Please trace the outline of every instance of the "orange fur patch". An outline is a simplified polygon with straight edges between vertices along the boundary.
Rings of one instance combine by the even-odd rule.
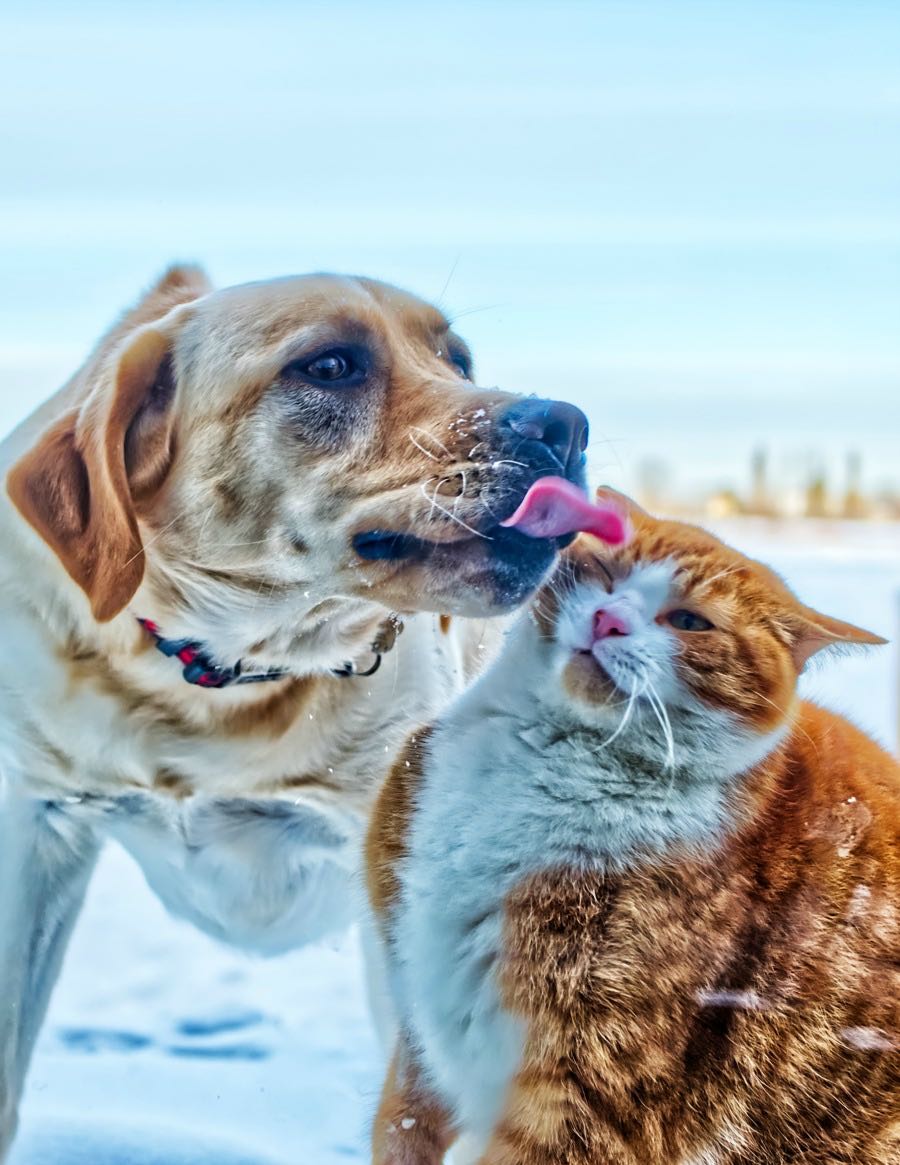
[[[768,1165],[786,1161],[819,1165],[897,1165],[900,1140],[900,765],[871,740],[839,716],[796,699],[797,673],[809,643],[879,643],[878,637],[809,610],[768,568],[737,553],[702,531],[633,511],[635,538],[615,552],[586,537],[575,543],[532,609],[542,634],[552,635],[569,584],[623,577],[637,563],[672,561],[676,568],[677,604],[707,615],[716,631],[679,634],[678,675],[705,703],[733,711],[760,733],[789,720],[788,737],[739,785],[732,808],[736,831],[708,851],[639,860],[624,874],[569,868],[546,870],[520,883],[507,897],[500,983],[503,1006],[523,1021],[528,1033],[524,1056],[480,1165]],[[428,772],[428,755],[421,743],[392,770],[373,815],[367,849],[370,895],[388,945],[418,785]],[[393,1076],[385,1092],[390,1104],[403,1106],[403,1085]],[[407,1161],[384,1153],[383,1130],[376,1128],[376,1163]]]
[[[507,959],[503,975],[505,1005],[528,1021],[531,1033],[524,1063],[486,1160],[663,1165],[690,1158],[727,1129],[744,1141],[744,1151],[731,1153],[723,1137],[719,1161],[784,1161],[794,1145],[808,1162],[873,1162],[900,1111],[900,771],[893,759],[839,717],[805,704],[787,746],[757,772],[745,792],[753,822],[725,849],[702,859],[675,859],[616,877],[569,871],[541,874],[512,894],[507,907]]]

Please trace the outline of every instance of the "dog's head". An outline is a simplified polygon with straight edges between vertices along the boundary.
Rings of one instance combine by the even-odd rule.
[[[485,615],[510,609],[529,595],[551,565],[559,543],[532,539],[501,527],[536,478],[552,473],[582,484],[587,423],[574,406],[475,387],[469,351],[438,310],[395,288],[365,279],[324,276],[292,278],[213,291],[194,269],[175,269],[111,332],[79,375],[74,407],[45,432],[7,477],[10,496],[88,596],[95,618],[106,621],[132,603],[139,587],[150,587],[157,599],[224,624],[236,603],[245,613],[279,610],[279,619],[333,599],[361,601],[399,611],[427,610]]]

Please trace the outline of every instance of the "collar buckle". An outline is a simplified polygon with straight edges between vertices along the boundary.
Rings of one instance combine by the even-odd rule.
[[[382,653],[374,651],[374,662],[367,670],[358,670],[355,663],[352,660],[346,661],[338,668],[332,669],[332,674],[341,678],[358,677],[364,678],[375,674],[381,666],[382,658]]]

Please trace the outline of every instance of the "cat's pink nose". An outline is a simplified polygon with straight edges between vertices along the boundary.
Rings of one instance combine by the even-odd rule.
[[[595,641],[613,636],[624,636],[630,634],[630,628],[627,622],[620,616],[602,609],[595,612],[593,631]]]

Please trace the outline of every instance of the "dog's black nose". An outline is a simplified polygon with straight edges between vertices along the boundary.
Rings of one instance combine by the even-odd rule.
[[[513,405],[500,419],[500,425],[527,442],[537,442],[549,450],[565,475],[569,476],[581,465],[582,457],[587,445],[589,427],[587,418],[579,408],[567,402],[528,398]]]

